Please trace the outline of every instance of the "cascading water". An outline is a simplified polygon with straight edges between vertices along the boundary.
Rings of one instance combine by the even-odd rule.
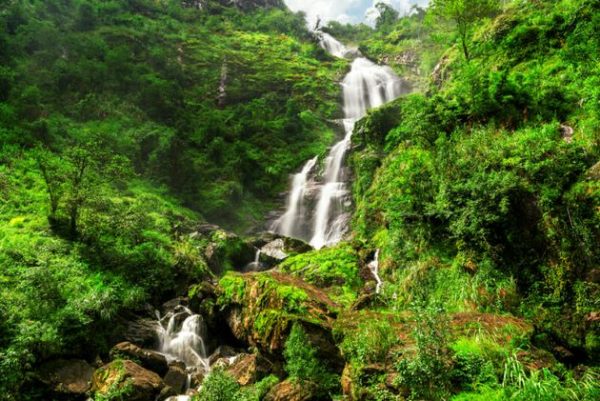
[[[204,323],[201,316],[192,312],[185,306],[179,305],[176,309],[159,319],[158,331],[159,345],[159,351],[165,355],[168,360],[178,360],[185,363],[187,367],[199,367],[209,369],[208,359],[203,337],[205,330]],[[167,320],[166,326],[162,323]]]
[[[376,293],[379,294],[383,285],[383,282],[379,275],[379,255],[380,251],[379,249],[375,252],[374,259],[368,263],[368,267],[371,272],[371,273],[376,281]]]
[[[286,212],[282,216],[271,228],[276,233],[309,241],[312,246],[318,249],[339,242],[346,233],[350,215],[348,208],[350,201],[347,187],[348,177],[343,168],[345,157],[351,145],[352,134],[356,122],[367,114],[368,110],[382,105],[396,98],[407,91],[404,82],[388,67],[378,65],[363,57],[356,57],[352,63],[351,70],[342,82],[345,116],[343,123],[345,134],[342,140],[332,147],[326,159],[322,177],[316,177],[315,167],[317,159],[312,159],[307,163],[299,174],[295,175],[292,181],[292,188],[288,199]],[[320,33],[322,47],[334,56],[342,58],[357,54],[326,33]],[[314,205],[308,209],[306,205]]]
[[[308,175],[314,168],[319,158],[315,157],[307,162],[299,173],[295,175],[292,180],[292,187],[287,202],[286,212],[274,224],[272,230],[286,236],[291,237],[304,238],[306,234],[307,230],[302,220],[305,213],[304,208],[304,202],[307,189]]]
[[[334,56],[340,58],[344,58],[348,50],[344,45],[328,34],[323,32],[321,35],[321,46],[328,52]]]
[[[201,372],[206,373],[210,371],[210,365],[204,340],[206,329],[201,315],[195,314],[189,309],[182,305],[178,305],[174,310],[169,312],[163,317],[157,312],[158,323],[157,327],[157,331],[159,342],[159,351],[166,357],[169,362],[174,361],[179,361],[185,364],[188,374],[185,392],[190,389],[191,379],[191,375],[196,372]],[[184,395],[183,395],[177,397],[173,397],[168,400],[172,401],[186,401],[192,398]]]

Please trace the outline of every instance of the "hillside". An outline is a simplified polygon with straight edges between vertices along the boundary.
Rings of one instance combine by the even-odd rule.
[[[36,1],[9,0],[0,5],[0,400],[205,401],[597,400],[600,396],[600,59],[600,6],[596,0],[516,0],[499,3],[482,0],[437,0],[404,16],[384,4],[374,27],[329,22],[315,33],[280,0],[122,1],[68,0]]]

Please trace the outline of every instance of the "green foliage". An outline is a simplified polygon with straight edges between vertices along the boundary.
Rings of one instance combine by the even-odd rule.
[[[600,386],[598,383],[598,373],[593,370],[589,370],[579,382],[569,376],[566,380],[562,381],[547,369],[535,370],[528,375],[524,368],[515,356],[509,356],[506,361],[503,382],[503,387],[507,398],[521,401],[528,400],[542,401],[559,400],[591,400],[597,398],[600,393]]]
[[[125,401],[130,398],[134,389],[133,386],[132,379],[124,380],[125,376],[125,370],[122,361],[117,360],[116,362],[111,365],[111,369],[117,370],[117,374],[114,378],[113,382],[106,392],[102,393],[98,392],[94,393],[94,401]],[[102,372],[99,374],[108,374],[103,372]]]
[[[448,341],[448,324],[441,310],[416,308],[415,312],[417,316],[415,329],[413,335],[416,341],[416,354],[412,357],[404,357],[398,360],[395,367],[399,375],[396,380],[399,385],[410,390],[410,399],[418,399],[441,400],[447,398],[450,392],[450,363]]]
[[[201,390],[195,399],[205,401],[228,401],[242,399],[240,387],[236,380],[231,376],[222,370],[214,370],[203,381]]]
[[[386,360],[391,349],[394,345],[398,345],[399,341],[391,324],[386,320],[373,320],[360,321],[356,329],[345,335],[340,347],[346,359],[355,363],[355,366],[381,362]]]
[[[322,363],[317,357],[317,351],[310,343],[307,335],[302,327],[298,324],[294,324],[285,344],[285,348],[283,353],[286,360],[285,369],[291,379],[301,382],[310,382],[318,386],[319,390],[326,394],[336,389],[338,385],[338,377],[334,374],[328,372]]]
[[[360,288],[362,282],[359,275],[359,265],[357,253],[347,242],[336,246],[293,256],[288,258],[279,265],[281,270],[301,277],[307,282],[317,286],[330,289],[334,298],[338,297],[342,300],[351,300],[355,298],[356,291]]]
[[[344,61],[325,61],[299,15],[275,8],[243,13],[232,7],[187,8],[176,2],[101,2],[77,0],[70,6],[58,1],[28,3],[17,1],[4,5],[0,25],[14,26],[5,37],[9,51],[2,75],[3,97],[1,126],[22,131],[22,135],[11,134],[11,141],[30,146],[39,141],[60,156],[75,138],[87,140],[94,131],[102,141],[102,151],[130,159],[137,173],[165,184],[188,205],[205,215],[234,227],[257,217],[270,206],[269,201],[284,187],[288,175],[306,159],[324,152],[334,133],[325,121],[337,112],[338,87],[333,79],[345,66]],[[79,196],[75,196],[70,203],[76,206]],[[87,172],[96,173],[90,165]]]
[[[219,298],[219,304],[225,304],[235,302],[239,303],[244,299],[246,283],[243,278],[235,274],[231,273],[224,276],[219,282],[219,287],[222,291]]]
[[[399,12],[390,5],[386,3],[382,2],[378,2],[375,6],[378,12],[378,16],[376,20],[376,29],[380,31],[389,31],[393,27],[394,23],[398,20],[399,16]]]
[[[434,13],[451,20],[456,24],[457,29],[461,42],[463,53],[468,62],[470,58],[468,40],[473,28],[476,24],[481,23],[481,19],[492,15],[497,10],[498,6],[497,2],[492,0],[434,0],[431,6]]]

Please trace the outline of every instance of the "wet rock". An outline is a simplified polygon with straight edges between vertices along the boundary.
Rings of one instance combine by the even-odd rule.
[[[135,344],[138,344],[143,347],[151,347],[157,342],[157,331],[156,333],[157,326],[156,321],[148,317],[140,317],[127,322],[125,331],[122,339]]]
[[[317,395],[317,387],[311,383],[297,383],[287,380],[274,386],[267,394],[264,399],[264,401],[316,401],[320,399]]]
[[[157,373],[162,376],[162,375],[166,374],[169,368],[166,358],[161,354],[157,352],[143,349],[129,342],[123,342],[116,345],[111,349],[110,354],[111,359],[116,359],[120,358],[125,359],[131,359],[137,361],[145,368]]]
[[[571,127],[565,124],[561,124],[560,127],[561,135],[564,141],[568,143],[572,143],[574,134],[574,129]]]
[[[253,384],[259,381],[270,373],[273,365],[270,361],[259,355],[251,354],[239,355],[227,370],[237,381],[241,386],[245,386]]]
[[[337,306],[324,291],[306,283],[300,279],[276,272],[259,274],[229,275],[222,279],[219,287],[222,315],[235,338],[242,343],[256,348],[263,355],[274,361],[281,357],[285,342],[293,325],[301,324],[311,343],[318,351],[318,356],[337,371],[341,372],[344,363],[332,337],[332,324],[335,320]]]
[[[230,358],[234,357],[239,354],[234,348],[226,345],[222,345],[217,348],[209,358],[209,363],[211,366],[213,365],[220,359],[226,358]]]
[[[205,371],[201,370],[201,371],[194,372],[191,377],[191,387],[196,388],[200,386],[204,380],[206,376],[207,373]]]
[[[95,371],[93,377],[93,388],[96,393],[100,395],[105,396],[116,389],[119,390],[127,389],[128,393],[127,398],[128,401],[154,401],[165,386],[161,378],[155,373],[146,369],[131,361],[127,360],[117,360]]]
[[[368,288],[365,292],[361,293],[351,306],[350,310],[357,311],[369,308],[376,306],[380,306],[383,302],[380,296],[376,293],[375,288],[375,284],[370,286],[374,288]]]
[[[296,254],[305,253],[313,250],[312,246],[301,240],[266,232],[268,233],[262,233],[251,241],[252,245],[257,248],[261,249],[262,252],[275,259],[281,260],[292,254]]]
[[[210,270],[217,275],[229,270],[242,270],[255,259],[256,251],[255,247],[238,236],[232,233],[219,229],[208,235],[210,243],[204,248],[204,257]]]
[[[157,398],[157,401],[161,401],[172,400],[179,394],[174,389],[167,385],[161,391]]]
[[[431,78],[434,84],[439,87],[443,84],[446,79],[446,69],[449,63],[449,57],[445,54],[440,60],[436,66],[431,74]]]
[[[38,375],[40,381],[50,388],[52,392],[59,396],[65,396],[75,398],[84,396],[91,388],[91,382],[94,371],[93,367],[83,360],[66,360],[60,359],[46,363],[40,367]]]
[[[236,362],[237,356],[233,356],[235,357],[229,357],[219,358],[212,366],[213,369],[226,369]]]
[[[169,365],[168,371],[163,379],[165,385],[171,387],[175,392],[175,394],[182,394],[185,390],[188,377],[185,364],[181,362],[171,362]]]

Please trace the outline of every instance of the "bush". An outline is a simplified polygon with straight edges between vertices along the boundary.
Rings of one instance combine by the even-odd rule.
[[[392,326],[387,320],[379,320],[373,319],[360,322],[356,331],[353,331],[345,336],[341,345],[341,349],[347,359],[364,365],[369,363],[384,362],[391,348],[399,342]]]
[[[194,399],[197,401],[229,401],[241,399],[240,386],[234,378],[222,370],[217,369],[211,372],[204,380],[202,384],[202,387],[199,393]]]
[[[450,395],[451,384],[450,380],[451,360],[447,341],[448,331],[448,324],[447,319],[440,309],[425,309],[417,308],[414,312],[417,318],[416,325],[413,335],[416,341],[416,354],[411,357],[404,357],[397,362],[395,366],[398,373],[397,384],[410,390],[410,400],[426,399],[434,401],[446,399]]]
[[[304,330],[299,324],[295,323],[285,344],[285,348],[283,353],[286,361],[285,368],[291,379],[301,382],[306,381],[316,384],[322,393],[327,393],[335,390],[338,385],[338,377],[327,370],[318,358],[316,349],[310,344],[309,339]]]

